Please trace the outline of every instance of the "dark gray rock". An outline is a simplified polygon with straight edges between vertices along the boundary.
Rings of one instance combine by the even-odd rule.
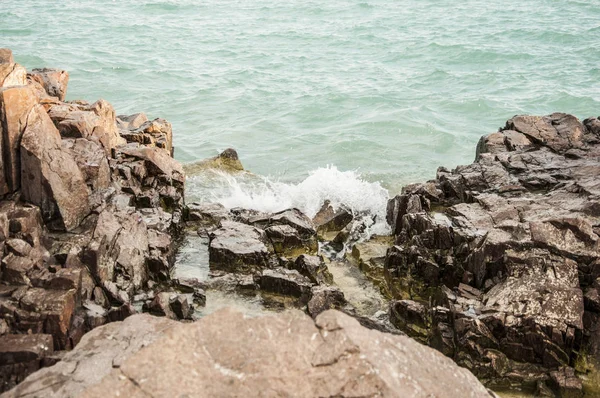
[[[220,228],[210,234],[209,255],[211,268],[225,270],[229,272],[250,272],[267,266],[269,251],[265,243],[267,240],[264,231],[248,225],[232,221],[222,221]]]

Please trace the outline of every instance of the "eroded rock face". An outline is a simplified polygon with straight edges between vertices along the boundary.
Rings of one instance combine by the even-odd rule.
[[[514,384],[532,389],[559,384],[574,385],[564,371],[555,377],[549,373],[573,365],[580,349],[588,344],[592,335],[586,328],[584,319],[598,313],[594,301],[594,282],[599,274],[600,181],[597,177],[600,172],[600,134],[598,119],[588,119],[582,123],[573,116],[559,113],[543,117],[518,116],[508,121],[505,128],[480,139],[475,163],[450,171],[440,167],[436,180],[406,187],[403,193],[388,203],[388,220],[396,237],[395,245],[388,250],[385,261],[386,283],[397,298],[417,300],[411,304],[401,300],[394,308],[395,323],[410,333],[419,324],[418,335],[491,384],[502,386]]]
[[[66,72],[50,69],[33,71],[25,80],[9,58],[10,52],[0,51],[0,57],[10,62],[0,62],[0,81],[9,81],[2,71],[11,70],[10,87],[0,87],[0,334],[16,340],[20,336],[51,336],[54,352],[34,352],[7,366],[2,362],[0,391],[12,386],[31,371],[54,364],[69,350],[76,346],[85,333],[108,322],[120,321],[149,306],[158,292],[168,294],[167,307],[175,318],[190,318],[192,313],[191,302],[206,300],[201,289],[185,295],[170,279],[170,271],[174,261],[175,242],[182,228],[184,209],[183,191],[185,178],[182,168],[171,156],[170,125],[163,121],[162,125],[168,126],[168,140],[159,137],[151,147],[137,144],[118,150],[127,142],[119,135],[113,107],[102,99],[91,105],[84,101],[63,102],[68,78]],[[12,354],[0,341],[0,355]]]
[[[222,310],[195,323],[171,328],[166,320],[159,324],[154,320],[137,316],[130,318],[121,325],[113,324],[96,330],[86,336],[78,348],[65,356],[61,363],[36,373],[7,395],[16,397],[35,391],[45,396],[141,396],[152,390],[152,396],[194,395],[221,396],[250,396],[270,385],[271,396],[404,396],[419,397],[434,396],[491,397],[489,393],[468,370],[458,367],[448,358],[405,337],[386,334],[363,328],[355,319],[336,311],[326,311],[313,320],[298,311],[270,317],[248,318],[233,310]],[[159,328],[167,329],[160,340],[154,340]],[[148,347],[139,351],[140,341],[145,341]],[[136,336],[130,344],[128,336]],[[65,376],[73,370],[77,375]],[[156,355],[160,355],[161,361],[156,361]]]
[[[62,150],[60,136],[49,117],[40,106],[36,106],[28,115],[27,124],[21,140],[21,177],[22,195],[25,200],[40,207],[43,217],[47,221],[57,220],[67,230],[71,230],[78,226],[89,211],[89,199],[90,193],[80,170],[72,156],[67,152]]]
[[[2,153],[2,158],[0,161],[0,196],[13,192],[19,189],[21,185],[21,166],[19,152],[20,148],[21,138],[25,129],[29,115],[34,107],[37,103],[37,98],[31,89],[25,86],[0,88],[0,153]]]

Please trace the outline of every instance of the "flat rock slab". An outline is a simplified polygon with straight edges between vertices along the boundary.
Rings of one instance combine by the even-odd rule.
[[[249,225],[231,221],[223,221],[220,228],[210,234],[209,257],[211,267],[226,270],[230,272],[245,272],[267,266],[269,251],[265,243],[266,237],[263,231]]]
[[[310,397],[324,396],[453,397],[488,397],[492,396],[468,370],[460,368],[445,356],[406,337],[387,334],[364,328],[355,319],[334,310],[326,311],[313,320],[297,310],[274,316],[251,318],[226,308],[195,323],[170,327],[169,321],[161,318],[162,324],[146,316],[135,315],[124,322],[101,327],[85,336],[81,344],[56,365],[34,374],[14,390],[7,393],[6,397],[18,397],[34,392],[41,396],[126,397],[219,396]],[[166,329],[161,339],[154,339],[160,327]],[[148,346],[140,350],[140,341],[145,338]]]

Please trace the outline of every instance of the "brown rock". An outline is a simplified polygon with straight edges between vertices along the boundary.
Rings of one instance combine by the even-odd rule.
[[[333,281],[333,277],[320,256],[301,255],[295,260],[293,268],[295,269],[301,274],[309,278],[312,283],[317,284],[331,284]]]
[[[0,88],[4,87],[23,86],[27,84],[27,74],[26,70],[22,65],[16,64],[0,63]]]
[[[24,335],[8,334],[0,337],[0,392],[6,391],[14,386],[39,369],[43,366],[43,360],[53,352],[53,347],[52,336],[47,334],[38,334]]]
[[[110,169],[107,157],[102,147],[98,144],[92,141],[83,139],[62,139],[62,147],[68,149],[77,163],[86,182],[92,191],[101,190],[108,188],[111,182]]]
[[[308,312],[313,318],[325,311],[331,309],[339,309],[346,305],[347,303],[343,293],[340,289],[334,286],[325,286],[313,286],[311,294],[312,296],[307,306]]]
[[[0,162],[0,196],[10,192],[14,192],[20,188],[21,181],[20,150],[20,141],[26,125],[28,117],[37,100],[32,90],[25,86],[19,87],[0,88],[0,130],[1,134],[0,151],[3,155],[3,159]]]
[[[79,396],[89,387],[97,384],[115,368],[120,367],[127,358],[163,335],[164,331],[179,323],[168,319],[146,315],[137,315],[129,318],[122,322],[115,322],[94,330],[84,335],[81,341],[74,350],[65,354],[61,361],[52,367],[42,369],[29,377],[15,388],[6,394],[7,397],[17,397],[33,395],[49,397],[72,397]]]
[[[56,97],[61,101],[65,100],[69,78],[68,72],[58,69],[45,68],[41,69],[33,69],[30,74],[31,78],[43,86],[49,96]]]
[[[71,323],[71,318],[75,310],[76,294],[75,290],[64,291],[60,290],[48,290],[40,288],[30,288],[24,294],[19,304],[22,309],[31,313],[32,319],[36,319],[36,322],[41,322],[42,329],[44,332],[52,335],[54,340],[54,347],[58,349],[64,349],[68,347],[69,341],[69,330]]]
[[[321,234],[328,232],[339,232],[354,219],[352,212],[344,206],[340,206],[336,210],[332,207],[329,200],[326,200],[319,211],[312,220],[318,232]]]
[[[29,285],[30,281],[28,274],[37,264],[29,258],[17,256],[11,252],[2,259],[2,280],[10,284],[21,285]]]
[[[59,364],[30,377],[8,397],[35,391],[46,396],[75,394],[88,397],[123,396],[140,396],[151,390],[155,397],[194,395],[217,396],[253,396],[269,387],[270,396],[312,397],[323,396],[391,396],[424,397],[430,396],[491,397],[489,393],[470,372],[457,366],[448,358],[403,336],[395,336],[364,328],[354,319],[336,311],[325,311],[314,322],[304,314],[293,312],[271,317],[249,318],[231,310],[222,310],[195,323],[173,327],[165,333],[164,338],[138,351],[137,338],[132,347],[115,359],[114,347],[121,348],[124,340],[129,344],[130,335],[154,337],[154,332],[131,329],[141,321],[148,323],[146,330],[156,323],[137,316],[128,319],[123,325],[127,325],[130,334],[118,333],[115,325],[108,325],[85,336],[80,345]],[[73,366],[76,357],[75,375],[64,376]],[[46,380],[54,380],[51,386],[42,385]],[[103,369],[109,368],[114,367],[107,376]],[[91,363],[107,364],[92,367]],[[159,354],[162,361],[155,361]]]
[[[247,272],[267,266],[269,252],[265,243],[266,239],[264,231],[248,225],[231,221],[223,221],[220,228],[210,234],[209,253],[209,259],[212,268],[221,269],[231,272]]]
[[[119,135],[115,119],[115,113],[113,108],[107,101],[100,100],[91,105],[69,104],[60,103],[51,106],[48,111],[51,118],[56,125],[61,135],[68,138],[86,138],[102,145],[107,155],[111,155],[111,151],[117,147],[125,144],[125,140]]]
[[[140,146],[136,144],[129,144],[119,149],[119,152],[125,155],[144,160],[146,164],[146,167],[152,176],[165,175],[168,179],[182,184],[185,180],[185,175],[181,164],[175,160],[167,153],[155,147],[150,147]]]
[[[57,227],[71,230],[78,226],[89,211],[89,192],[84,179],[75,161],[70,153],[62,149],[60,136],[49,117],[41,106],[36,106],[27,119],[27,126],[23,134],[21,142],[22,195],[23,199],[40,207],[45,221],[57,220]]]
[[[130,130],[137,129],[143,125],[144,123],[148,121],[147,115],[143,112],[130,115],[119,115],[116,119],[118,127],[123,130]]]
[[[0,64],[10,64],[14,63],[14,61],[13,54],[11,50],[7,48],[0,48]]]
[[[135,127],[143,117],[135,117],[138,115],[132,115],[133,119],[129,124],[129,130],[121,130],[120,135],[129,142],[142,144],[147,147],[155,147],[164,149],[171,157],[173,153],[172,134],[172,128],[170,123],[163,119],[156,119],[152,121],[146,121],[137,127]],[[146,116],[142,114],[144,118]]]

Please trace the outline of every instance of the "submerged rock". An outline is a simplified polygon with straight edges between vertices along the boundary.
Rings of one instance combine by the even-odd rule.
[[[16,389],[8,393],[8,397],[23,395],[34,391],[45,396],[70,396],[83,394],[90,397],[111,395],[130,396],[144,395],[144,390],[151,390],[154,396],[192,395],[225,396],[248,396],[264,390],[265,384],[275,388],[273,395],[306,397],[327,396],[405,396],[418,397],[435,396],[488,397],[492,396],[468,370],[457,367],[450,359],[406,337],[386,334],[363,328],[355,319],[336,311],[325,311],[313,321],[305,315],[295,312],[251,319],[231,310],[222,310],[192,324],[176,326],[141,316],[132,317],[122,324],[113,324],[97,329],[86,336],[78,348],[65,356],[61,363],[32,375]],[[76,374],[66,377],[69,368]],[[156,355],[160,355],[162,361],[156,362]],[[148,346],[140,351],[142,343]],[[130,343],[130,336],[137,336]]]
[[[201,171],[209,169],[221,170],[227,172],[241,172],[245,170],[239,158],[237,153],[233,148],[228,148],[222,152],[217,156],[194,163],[185,165],[185,170],[187,174],[194,175],[199,174]]]

